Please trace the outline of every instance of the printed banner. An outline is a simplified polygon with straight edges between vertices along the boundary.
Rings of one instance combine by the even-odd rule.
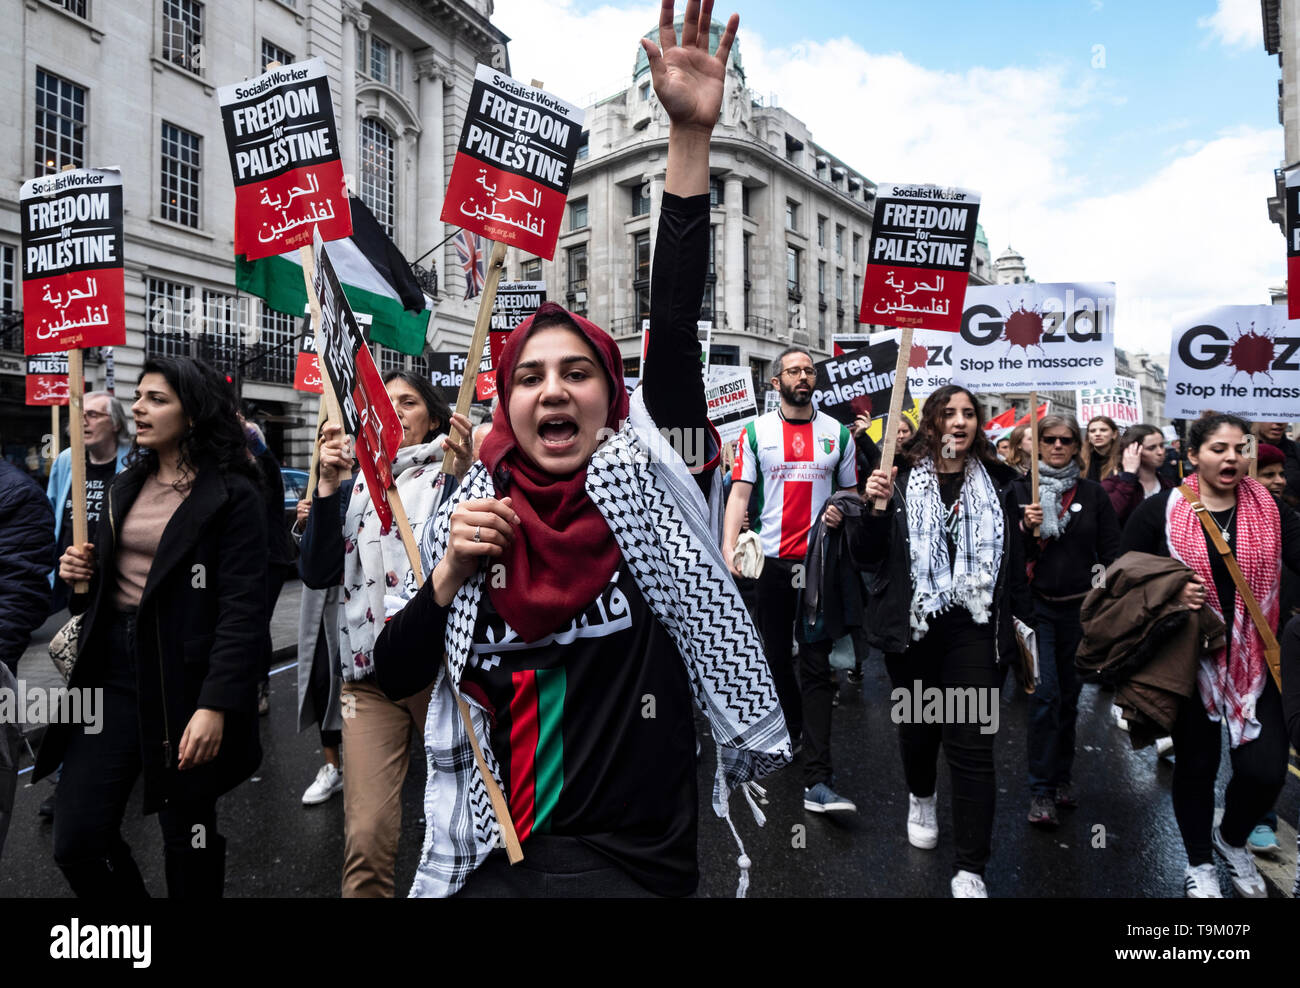
[[[752,373],[746,368],[727,366],[711,366],[706,380],[705,393],[709,419],[716,428],[723,443],[732,442],[743,432],[746,425],[757,416],[757,406],[753,391]]]
[[[882,415],[872,419],[871,423],[865,433],[878,445],[882,442],[887,415]],[[910,402],[904,406],[903,411],[912,417],[913,421],[919,422],[920,412],[920,406],[915,398],[911,398]],[[915,434],[915,426],[912,433]]]
[[[503,282],[499,284],[492,311],[489,335],[489,346],[481,356],[479,371],[476,381],[476,398],[481,401],[489,401],[496,396],[496,377],[494,369],[499,363],[501,353],[511,332],[536,311],[546,299],[546,286],[544,281],[531,282]]]
[[[553,258],[582,129],[584,110],[481,64],[477,70],[441,216],[443,221],[547,259]]]
[[[323,59],[318,57],[265,72],[253,79],[218,88],[218,95],[235,189],[235,255],[244,255],[250,261],[290,251],[313,243],[313,227],[319,227],[322,240],[328,241],[351,236],[352,225],[326,68]]]
[[[44,354],[26,357],[25,405],[68,405],[70,399],[68,359],[66,354]]]
[[[305,322],[300,338],[298,352],[296,357],[294,389],[306,392],[320,394],[324,392],[320,372],[315,335],[311,330],[309,317]]]
[[[461,387],[468,358],[464,352],[433,352],[426,355],[432,384],[436,387],[457,390]]]
[[[860,322],[952,332],[958,331],[976,237],[979,194],[970,190],[886,183],[878,186],[859,316]]]
[[[122,180],[117,169],[76,169],[25,181],[20,190],[22,271],[24,303],[24,345],[27,355],[125,344]]]
[[[839,357],[832,357],[815,364],[817,377],[812,397],[815,406],[845,424],[852,424],[858,415],[867,415],[873,418],[888,414],[898,355],[898,342],[874,343]],[[905,393],[903,403],[906,408],[909,396]]]
[[[1113,283],[1026,283],[975,287],[968,292],[958,336],[952,341],[952,381],[978,391],[1070,390],[1113,386],[1114,378],[1114,335],[1115,287]]]
[[[355,452],[384,534],[390,530],[393,518],[385,493],[394,483],[390,465],[401,443],[403,429],[319,234],[314,242],[316,270],[315,287],[321,305],[320,354],[325,360],[333,390],[339,403],[345,432],[354,438]]]
[[[912,396],[921,404],[932,392],[952,383],[952,365],[953,335],[942,331],[932,330],[914,330],[908,365],[908,389]],[[901,330],[891,329],[864,337],[859,334],[832,337],[833,344],[841,346],[849,352],[863,345],[862,340],[871,343],[887,341],[898,343],[901,334]]]
[[[1288,318],[1293,320],[1300,319],[1300,167],[1295,167],[1286,172],[1285,183],[1285,210],[1287,249],[1287,274]]]
[[[780,391],[772,388],[765,392],[764,401],[764,414],[780,409]]]
[[[1300,337],[1280,305],[1220,307],[1175,319],[1170,351],[1165,412],[1167,418],[1195,419],[1206,409],[1239,415],[1251,420],[1300,420]]]
[[[1122,428],[1143,422],[1140,386],[1135,378],[1116,376],[1114,386],[1109,388],[1076,388],[1077,419],[1082,426],[1096,416],[1107,416]]]

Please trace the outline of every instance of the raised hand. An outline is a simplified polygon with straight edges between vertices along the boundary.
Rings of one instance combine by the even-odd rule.
[[[739,16],[731,14],[715,55],[708,54],[713,0],[688,0],[685,10],[682,37],[679,46],[674,26],[675,0],[663,0],[661,5],[658,46],[644,38],[642,43],[648,58],[655,92],[673,126],[710,132],[718,120],[723,100],[726,63],[738,28]]]

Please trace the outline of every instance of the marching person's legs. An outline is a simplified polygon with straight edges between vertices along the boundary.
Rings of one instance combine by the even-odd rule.
[[[768,556],[758,580],[759,629],[763,639],[765,652],[792,742],[798,744],[801,738],[803,725],[802,699],[794,670],[793,641],[798,591],[793,585],[793,570],[790,563]]]

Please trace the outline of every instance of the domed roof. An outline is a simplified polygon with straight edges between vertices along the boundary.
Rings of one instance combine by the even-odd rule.
[[[997,259],[997,263],[1017,261],[1023,261],[1023,256],[1018,253],[1014,248],[1009,245]]]
[[[633,85],[637,85],[643,75],[649,75],[649,63],[643,47],[638,44],[634,68]],[[711,53],[716,53],[721,36],[725,29],[725,22],[715,21],[711,24],[709,49]],[[738,41],[733,41],[729,60],[731,65],[738,73],[743,83],[745,76],[740,54]],[[643,36],[658,45],[659,29],[657,25]],[[673,24],[679,39],[682,35],[683,20],[679,19]]]

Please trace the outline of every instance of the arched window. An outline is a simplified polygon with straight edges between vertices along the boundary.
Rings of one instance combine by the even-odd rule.
[[[360,173],[359,193],[362,200],[370,209],[386,232],[391,236],[393,232],[395,190],[394,185],[394,139],[388,128],[380,121],[372,118],[364,118],[360,123],[359,169]]]

